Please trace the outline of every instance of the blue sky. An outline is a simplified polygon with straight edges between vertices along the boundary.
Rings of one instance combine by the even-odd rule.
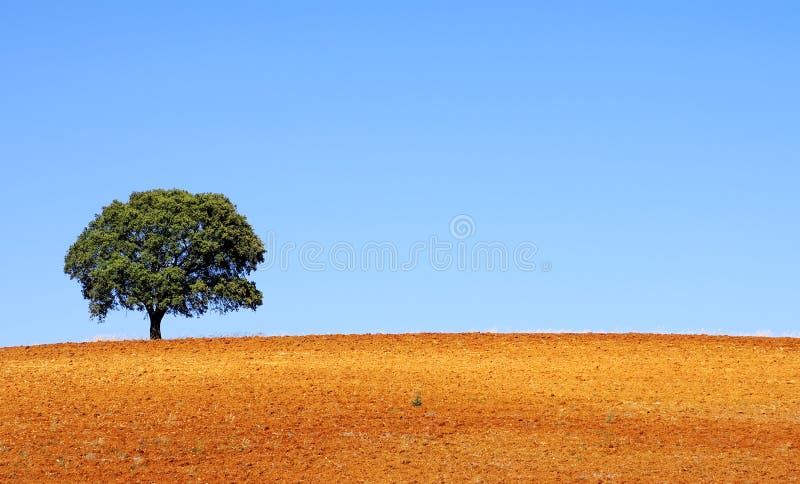
[[[799,162],[800,11],[795,2],[669,2],[654,2],[346,2],[20,2],[5,4],[0,19],[0,157],[4,174],[1,301],[3,306],[0,346],[91,340],[98,337],[145,338],[149,330],[143,314],[116,312],[103,325],[90,321],[78,284],[63,274],[63,257],[82,229],[104,205],[140,190],[171,187],[227,194],[264,240],[272,240],[272,262],[253,275],[266,301],[259,310],[189,319],[166,317],[162,328],[165,338],[213,335],[460,331],[596,331],[800,335]],[[508,253],[535,243],[534,268],[434,267],[428,251],[408,270],[361,268],[363,249],[374,241],[396,249],[404,260],[416,243],[429,251],[433,239],[470,254],[489,241]],[[320,248],[322,271],[312,271],[294,250],[282,265],[277,254],[299,246]],[[333,248],[350,248],[360,267],[343,271],[328,257]],[[467,238],[451,232],[450,221],[459,216],[470,225]]]

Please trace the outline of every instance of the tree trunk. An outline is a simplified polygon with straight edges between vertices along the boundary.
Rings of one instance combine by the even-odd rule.
[[[161,332],[161,322],[166,311],[157,310],[155,311],[148,311],[150,319],[150,340],[158,340],[162,339]]]

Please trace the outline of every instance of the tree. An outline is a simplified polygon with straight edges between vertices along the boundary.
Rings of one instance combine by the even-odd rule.
[[[191,316],[204,314],[210,309],[223,313],[242,308],[255,309],[262,304],[262,294],[253,283],[245,278],[264,260],[264,246],[247,221],[225,195],[209,193],[193,194],[179,189],[157,190],[132,193],[127,204],[115,200],[91,221],[68,251],[65,258],[64,272],[81,284],[83,296],[89,301],[90,316],[102,322],[109,311],[120,308],[147,312],[150,322],[150,339],[161,339],[161,321],[165,314]]]

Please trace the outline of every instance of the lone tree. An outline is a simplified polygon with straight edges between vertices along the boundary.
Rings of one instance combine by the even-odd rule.
[[[68,251],[65,260],[64,272],[81,284],[83,296],[88,299],[90,316],[102,322],[110,310],[121,308],[148,312],[150,323],[150,339],[161,339],[161,321],[166,313],[189,317],[202,314],[211,309],[222,313],[243,308],[255,309],[262,304],[262,294],[253,283],[244,278],[264,260],[264,246],[247,221],[225,195],[209,193],[193,194],[179,189],[159,190],[133,192],[127,204],[115,200],[91,221]]]

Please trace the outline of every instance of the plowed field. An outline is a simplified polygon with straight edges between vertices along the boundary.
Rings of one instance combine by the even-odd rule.
[[[124,482],[197,481],[357,481],[453,482],[534,481],[797,481],[800,477],[800,339],[651,335],[553,334],[420,334],[391,335],[235,338],[83,343],[0,349],[0,480]]]

